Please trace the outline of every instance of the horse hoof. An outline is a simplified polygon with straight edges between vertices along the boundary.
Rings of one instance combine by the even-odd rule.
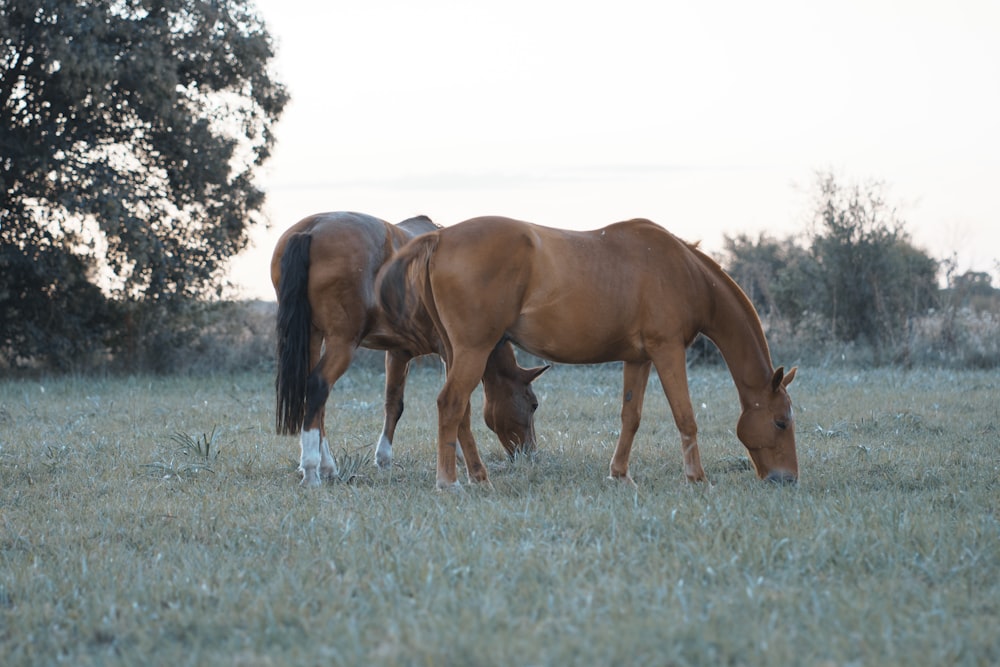
[[[771,471],[764,479],[765,482],[777,485],[797,485],[797,477],[792,473],[785,471]]]
[[[302,471],[303,475],[300,485],[304,488],[315,488],[321,486],[320,478],[316,470],[311,470],[309,471]]]
[[[692,470],[690,471],[686,470],[685,473],[686,477],[689,482],[696,483],[708,482],[707,476],[703,469],[698,470]]]
[[[392,457],[378,454],[375,459],[375,463],[377,467],[381,470],[386,470],[391,468],[392,464]]]
[[[626,475],[618,477],[608,475],[607,480],[629,486],[632,488],[638,488],[638,486],[631,476],[626,474]]]
[[[480,481],[470,480],[470,485],[474,486],[477,488],[484,489],[488,491],[494,491],[495,489],[490,479],[484,479]]]
[[[464,489],[458,480],[453,483],[442,482],[438,481],[436,489],[439,493],[445,493],[460,494],[464,492]]]

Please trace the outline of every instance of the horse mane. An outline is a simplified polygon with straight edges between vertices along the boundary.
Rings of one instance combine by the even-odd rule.
[[[750,299],[739,285],[722,267],[717,261],[699,248],[700,240],[694,243],[682,241],[702,268],[718,281],[717,284],[728,287],[727,292],[731,295],[748,322],[752,323],[751,329],[758,342],[767,355],[767,362],[771,365],[770,351],[760,318]]]
[[[439,229],[442,229],[442,225],[437,224],[428,216],[421,214],[402,221],[395,226],[405,229],[411,228],[413,232],[422,233]],[[428,226],[432,229],[427,229]]]

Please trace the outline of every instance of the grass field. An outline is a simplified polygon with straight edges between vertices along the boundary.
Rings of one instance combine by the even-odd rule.
[[[0,665],[983,665],[1000,664],[1000,377],[991,372],[801,369],[790,390],[796,406],[801,483],[794,489],[757,482],[735,437],[736,390],[722,369],[693,368],[690,386],[699,417],[702,458],[713,485],[690,485],[683,479],[677,434],[655,379],[632,457],[637,491],[604,480],[619,426],[619,367],[555,367],[538,380],[540,457],[508,464],[477,413],[474,423],[495,486],[439,495],[434,488],[435,395],[444,377],[433,365],[413,371],[392,473],[379,472],[365,459],[381,425],[381,373],[353,368],[332,394],[331,443],[357,477],[309,492],[297,487],[298,439],[273,435],[272,377],[265,374],[201,378],[57,379],[0,383]]]

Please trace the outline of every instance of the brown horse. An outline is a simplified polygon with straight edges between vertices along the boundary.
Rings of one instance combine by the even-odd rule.
[[[379,301],[401,330],[413,311],[427,309],[446,347],[447,379],[438,399],[439,417],[437,486],[444,489],[456,484],[456,425],[497,339],[505,339],[538,356],[562,363],[583,364],[624,361],[622,428],[610,466],[610,478],[630,481],[628,462],[633,439],[639,425],[650,366],[655,366],[680,433],[685,475],[692,481],[706,480],[697,445],[697,429],[687,384],[685,349],[701,332],[719,347],[735,382],[743,409],[736,429],[761,479],[794,483],[798,475],[792,407],[786,389],[796,372],[773,368],[761,323],[748,298],[715,261],[648,220],[634,220],[587,232],[564,231],[500,217],[476,218],[417,238],[401,250],[380,272]]]
[[[386,350],[385,421],[376,449],[376,463],[381,467],[390,466],[395,427],[403,411],[403,395],[410,359],[442,350],[428,314],[418,312],[411,317],[408,340],[401,339],[376,305],[374,284],[377,272],[394,251],[416,236],[439,228],[423,215],[394,225],[368,215],[345,212],[313,214],[294,225],[280,237],[271,260],[271,276],[278,298],[277,334],[276,427],[278,434],[300,434],[302,484],[312,486],[320,483],[320,474],[329,478],[338,474],[325,431],[325,405],[332,387],[348,368],[358,347]],[[535,446],[533,415],[538,403],[530,384],[546,367],[525,370],[518,366],[510,343],[498,344],[499,336],[483,370],[485,420],[511,456],[518,451],[531,452]],[[485,477],[466,411],[461,421],[459,439],[467,452],[466,461],[471,479]]]

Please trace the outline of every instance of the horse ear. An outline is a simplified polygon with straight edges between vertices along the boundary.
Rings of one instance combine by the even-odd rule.
[[[772,392],[777,392],[780,386],[782,386],[784,374],[784,370],[783,366],[779,366],[774,372],[771,380],[771,384]]]
[[[528,369],[524,369],[524,374],[527,381],[529,383],[533,382],[536,379],[543,373],[551,367],[550,363],[545,365],[538,367]]]
[[[793,367],[785,376],[781,384],[786,387],[792,382],[795,376],[798,367]]]

